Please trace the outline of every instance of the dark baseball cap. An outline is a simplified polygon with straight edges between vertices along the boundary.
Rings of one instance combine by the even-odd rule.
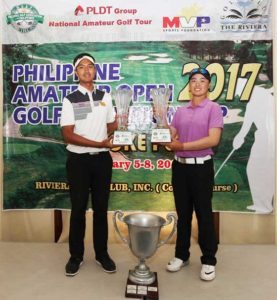
[[[200,68],[194,68],[189,74],[189,79],[190,81],[192,77],[196,74],[200,74],[204,76],[208,81],[211,81],[211,76],[209,72],[206,68],[202,68],[198,67]]]

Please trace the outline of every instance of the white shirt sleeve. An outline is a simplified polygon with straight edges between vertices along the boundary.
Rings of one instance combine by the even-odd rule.
[[[70,101],[66,98],[63,99],[62,110],[61,114],[60,125],[61,127],[69,125],[74,125],[75,123],[75,121],[73,107]]]

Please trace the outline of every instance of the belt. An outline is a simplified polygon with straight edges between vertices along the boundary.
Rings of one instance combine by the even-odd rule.
[[[102,152],[90,152],[86,154],[93,155],[98,155]]]
[[[101,151],[99,152],[91,152],[85,153],[93,156],[95,155],[99,155],[106,154],[110,151]]]
[[[71,155],[81,155],[79,156],[89,155],[94,156],[104,154],[106,154],[110,152],[108,151],[93,152],[77,153],[68,151],[68,154]]]
[[[195,157],[191,158],[179,157],[175,155],[174,158],[174,159],[180,163],[185,164],[204,164],[204,162],[211,159],[212,158],[211,155],[207,155],[203,157]]]

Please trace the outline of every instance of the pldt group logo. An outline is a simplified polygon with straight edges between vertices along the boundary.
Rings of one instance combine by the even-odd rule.
[[[90,14],[97,15],[108,15],[112,13],[113,6],[86,6],[84,7],[80,5],[79,5],[75,8],[74,13],[75,16],[88,15],[92,15]]]
[[[75,17],[76,16],[84,14],[85,10],[84,9],[81,5],[78,5],[75,10],[74,13]]]
[[[223,11],[221,15],[221,31],[224,32],[230,31],[235,32],[253,32],[268,31],[268,5],[270,1],[264,0],[235,0],[233,1],[225,1],[225,5],[223,7]]]

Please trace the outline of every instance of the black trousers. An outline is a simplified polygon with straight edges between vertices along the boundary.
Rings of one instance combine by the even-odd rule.
[[[102,255],[107,253],[108,227],[107,213],[111,179],[112,175],[112,159],[109,152],[103,152],[97,155],[83,154],[76,154],[70,152],[66,163],[67,175],[70,188],[71,212],[70,220],[69,243],[69,250],[72,257],[83,258],[84,252],[84,239],[86,223],[86,213],[89,196],[90,191],[91,192],[93,215],[93,239],[95,255],[97,257],[101,257]]]
[[[212,209],[212,197],[214,181],[214,177],[213,160],[211,159],[201,164],[182,164],[174,160],[172,166],[172,179],[173,191],[177,215],[178,215],[177,228],[177,238],[176,243],[175,256],[185,261],[189,258],[190,254],[189,250],[190,246],[191,232],[191,226],[193,211],[195,209],[198,225],[198,242],[202,253],[201,260],[201,264],[216,265],[217,240],[216,237]]]

